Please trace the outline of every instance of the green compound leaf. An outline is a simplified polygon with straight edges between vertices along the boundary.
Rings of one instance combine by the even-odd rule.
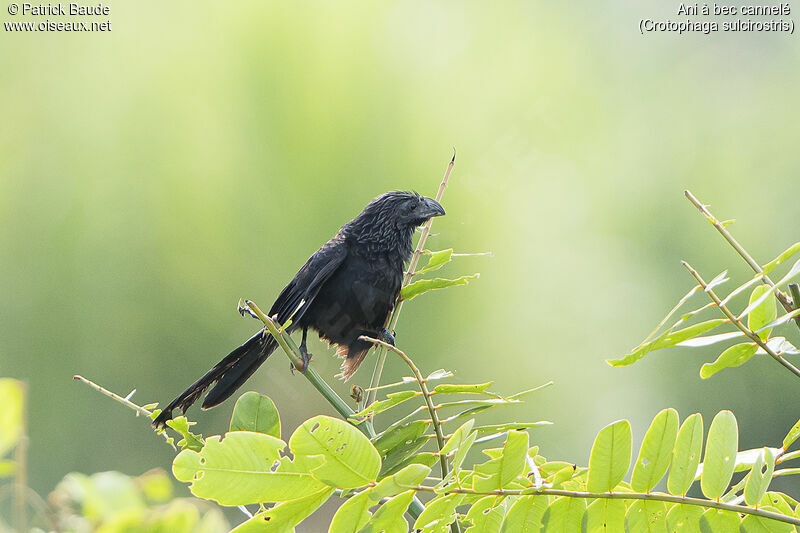
[[[361,528],[361,533],[408,533],[408,522],[402,517],[414,497],[415,491],[410,490],[394,497],[382,505],[374,514],[365,527]]]
[[[305,497],[278,504],[267,511],[256,515],[231,531],[230,533],[285,533],[294,532],[294,527],[314,512],[329,499],[334,490],[330,487],[325,487]]]
[[[548,507],[548,496],[527,496],[521,498],[514,503],[509,510],[503,522],[501,533],[538,533],[542,527],[542,519]],[[624,515],[624,504],[623,506],[623,517]]]
[[[505,509],[502,505],[502,499],[495,496],[486,496],[474,503],[466,515],[466,520],[472,524],[471,527],[467,528],[465,533],[499,533],[503,521]]]
[[[716,509],[708,509],[703,514],[699,523],[701,532],[706,533],[722,533],[729,532],[734,533],[739,531],[740,520],[738,514],[734,512]]]
[[[381,456],[366,436],[353,426],[345,421],[326,416],[320,415],[308,420],[296,429],[289,441],[289,447],[296,456],[322,459],[321,463],[310,471],[314,477],[331,486],[342,489],[358,488],[375,481],[381,467]]]
[[[667,515],[667,519],[668,531],[678,533],[700,533],[700,529],[699,522],[703,513],[703,508],[691,505],[675,504],[670,509]]]
[[[644,343],[637,347],[632,352],[621,359],[607,361],[611,366],[618,367],[630,365],[638,361],[652,351],[675,346],[680,343],[694,338],[715,328],[722,324],[727,323],[729,319],[713,319],[693,325],[677,331],[668,330],[652,341]]]
[[[744,495],[745,501],[747,505],[754,506],[760,503],[767,490],[773,474],[775,463],[775,457],[769,449],[763,448],[757,458],[753,465],[745,486]]]
[[[559,497],[551,504],[545,513],[542,520],[544,527],[543,531],[547,533],[573,533],[581,531],[582,525],[582,519],[586,509],[586,501],[583,499],[567,497]]]
[[[625,531],[651,533],[667,533],[666,504],[663,502],[657,501],[637,500],[627,510],[625,522],[626,526]]]
[[[414,528],[422,533],[447,533],[449,530],[449,525],[455,520],[456,516],[455,509],[465,498],[465,494],[443,494],[430,501],[415,522]]]
[[[439,278],[418,280],[404,287],[401,291],[401,299],[405,300],[409,300],[419,295],[432,290],[448,288],[454,286],[467,285],[469,281],[479,278],[479,273],[471,275],[467,275],[454,279],[449,279]]]
[[[774,259],[762,267],[764,271],[763,274],[766,275],[789,259],[800,250],[800,242],[797,242],[780,254]]]
[[[768,339],[771,332],[771,328],[762,329],[777,318],[776,298],[772,297],[768,297],[750,313],[748,317],[748,328],[752,331],[761,331],[757,334],[764,340]],[[763,284],[755,287],[751,294],[749,301],[751,304],[763,296],[765,293],[770,292],[770,285]]]
[[[586,518],[586,533],[610,533],[621,532],[625,530],[625,525],[626,507],[623,500],[601,499],[596,499],[587,507]]]
[[[736,419],[732,412],[725,410],[719,412],[713,419],[708,434],[701,478],[701,488],[704,495],[710,499],[719,499],[725,492],[733,475],[738,445],[738,427]]]
[[[427,264],[421,269],[414,274],[420,274],[437,270],[451,261],[453,250],[452,248],[444,250],[431,252],[427,254],[429,256]]]
[[[626,420],[620,420],[607,426],[600,431],[595,439],[590,455],[587,488],[588,492],[609,492],[621,482],[630,465],[631,457],[631,430],[630,423]]]
[[[676,409],[669,408],[661,411],[654,419],[646,433],[638,457],[634,466],[631,483],[633,490],[639,492],[650,492],[665,474],[672,459],[673,448],[677,437],[679,418]]]
[[[740,366],[749,360],[752,356],[756,354],[758,347],[755,343],[741,343],[728,348],[712,363],[706,363],[702,365],[699,376],[703,379],[707,379],[723,369]]]
[[[249,391],[239,397],[236,402],[230,424],[230,431],[250,431],[263,433],[280,439],[281,426],[279,413],[273,401],[268,397],[253,391]]]
[[[267,435],[253,432],[228,432],[223,440],[218,436],[209,437],[200,453],[188,449],[182,450],[174,460],[172,469],[175,477],[180,481],[191,483],[190,490],[195,496],[216,501],[222,505],[244,505],[263,502],[279,502],[305,497],[324,488],[310,473],[293,464],[286,458],[280,458],[279,451],[285,448],[285,442]],[[272,467],[280,460],[280,465],[276,468]]]
[[[698,412],[686,418],[678,433],[667,483],[669,492],[674,495],[684,496],[688,491],[695,478],[697,470],[701,457],[703,442],[703,418]]]
[[[527,432],[519,431],[510,431],[501,453],[499,456],[474,467],[473,489],[479,492],[487,492],[502,489],[524,473],[528,448],[529,437]]]

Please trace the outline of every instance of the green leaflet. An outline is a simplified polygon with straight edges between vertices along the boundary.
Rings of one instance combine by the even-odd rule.
[[[652,351],[669,347],[673,347],[679,343],[698,336],[717,327],[722,324],[728,322],[728,319],[714,319],[699,323],[677,331],[668,330],[652,341],[644,343],[637,347],[632,352],[621,359],[615,360],[606,360],[609,365],[617,367],[630,365],[638,361]]]
[[[760,503],[767,490],[773,474],[775,463],[775,457],[767,448],[763,448],[761,452],[753,465],[745,486],[744,495],[745,501],[747,505],[754,506]]]
[[[790,524],[752,515],[748,515],[741,521],[741,529],[745,533],[790,533],[795,531],[794,527]],[[763,510],[780,513],[782,511],[773,507],[767,506],[762,508]]]
[[[800,242],[797,242],[777,256],[777,257],[762,267],[764,276],[789,259],[800,250]]]
[[[363,417],[371,413],[376,414],[385,411],[410,399],[421,394],[417,392],[408,390],[387,394],[387,399],[374,402],[373,404],[361,411],[352,415],[351,418],[358,418]]]
[[[586,533],[612,533],[625,531],[625,523],[626,508],[624,500],[606,499],[595,499],[587,508],[585,520],[586,522]]]
[[[191,483],[190,489],[195,496],[216,501],[223,505],[242,505],[270,501],[275,502],[286,501],[304,497],[321,490],[324,486],[315,480],[310,473],[286,458],[279,458],[279,451],[286,447],[283,441],[264,434],[252,432],[228,432],[222,440],[219,436],[209,437],[200,453],[187,449],[179,453],[173,463],[173,474],[178,480]],[[271,468],[278,459],[281,464],[275,469]]]
[[[719,412],[713,419],[708,433],[701,477],[701,488],[704,495],[710,499],[720,498],[724,493],[733,475],[738,445],[738,428],[736,419],[732,412],[725,410]]]
[[[666,503],[658,501],[636,500],[627,510],[625,521],[626,525],[625,531],[633,533],[643,532],[646,533],[667,533]]]
[[[706,533],[735,533],[739,531],[740,518],[735,512],[715,509],[707,509],[703,514],[699,523],[701,532]]]
[[[377,503],[370,496],[370,490],[365,490],[349,499],[341,505],[335,514],[331,522],[329,529],[329,533],[356,533],[362,529],[370,519],[372,515],[368,510]]]
[[[408,524],[403,517],[403,514],[411,502],[414,497],[414,491],[409,490],[394,497],[382,505],[374,514],[365,526],[361,529],[361,533],[408,533]]]
[[[695,413],[687,418],[682,425],[678,433],[668,478],[668,489],[671,494],[682,496],[686,494],[694,480],[701,457],[703,442],[703,422],[702,415]]]
[[[414,525],[415,530],[419,530],[423,533],[447,533],[449,526],[455,519],[455,509],[466,497],[462,494],[443,494],[430,501],[417,519]]]
[[[333,487],[344,489],[361,487],[375,480],[381,468],[381,456],[366,436],[353,426],[345,421],[326,416],[320,415],[308,420],[296,429],[289,441],[290,448],[295,455],[323,459],[311,472],[314,477]]]
[[[526,496],[519,499],[512,505],[504,519],[502,527],[502,533],[538,533],[542,526],[541,522],[548,505],[548,496]]]
[[[439,394],[460,393],[485,393],[486,389],[494,383],[491,381],[480,384],[465,384],[461,385],[457,384],[443,384],[437,385],[432,392]]]
[[[589,472],[587,486],[588,492],[610,492],[622,480],[629,467],[631,458],[631,430],[630,423],[626,420],[620,420],[605,427],[598,433],[593,444],[589,461]]]
[[[467,513],[466,520],[473,525],[466,529],[466,533],[499,533],[503,521],[505,510],[502,504],[502,499],[495,496],[486,496],[475,502]]]
[[[467,285],[469,281],[479,278],[479,273],[471,275],[467,275],[454,279],[437,278],[431,279],[422,279],[409,284],[401,290],[401,299],[405,300],[409,300],[419,295],[431,290],[448,288],[454,286]]]
[[[740,320],[755,310],[766,300],[771,297],[775,290],[780,286],[787,282],[792,278],[800,273],[800,260],[797,260],[791,268],[789,272],[774,285],[765,290],[757,297],[751,300],[749,304],[741,314],[737,318]]]
[[[280,417],[274,402],[268,397],[253,391],[249,391],[240,396],[236,402],[230,424],[230,431],[251,431],[263,433],[280,439],[281,428]]]
[[[487,492],[505,487],[519,476],[524,474],[529,440],[528,433],[523,431],[510,431],[501,453],[499,457],[490,460],[474,467],[473,489],[479,492]]]
[[[171,428],[182,435],[184,438],[177,443],[179,447],[195,451],[200,451],[204,445],[202,435],[197,435],[191,432],[189,428],[197,422],[189,422],[185,416],[180,416],[167,421],[166,424]]]
[[[707,379],[716,373],[727,368],[737,367],[748,361],[752,356],[756,354],[758,347],[755,343],[741,343],[727,348],[713,363],[704,363],[701,368],[699,376],[703,379]]]
[[[414,274],[420,274],[437,270],[450,262],[454,250],[451,248],[445,250],[429,252],[428,256],[429,256],[427,264],[421,269]]]
[[[544,527],[542,531],[548,533],[573,533],[581,531],[582,525],[582,520],[586,507],[586,500],[577,498],[563,497],[559,497],[551,504],[545,513],[542,520]]]
[[[783,440],[782,445],[783,448],[786,449],[800,437],[800,418],[790,430],[787,434]]]
[[[678,533],[700,533],[700,529],[699,522],[703,513],[703,508],[696,506],[680,504],[674,504],[670,509],[667,515],[668,531]]]
[[[324,487],[318,491],[305,497],[281,503],[262,513],[256,515],[231,531],[230,533],[294,533],[294,527],[310,515],[329,499],[334,490],[330,487]]]
[[[759,305],[751,311],[748,317],[748,328],[752,331],[760,331],[758,335],[765,340],[769,338],[771,328],[762,329],[766,325],[773,321],[777,318],[776,298],[772,297],[768,297]],[[763,284],[756,286],[752,292],[749,300],[751,304],[763,296],[765,293],[770,292],[770,285]]]
[[[641,492],[650,492],[665,474],[672,459],[673,448],[677,437],[679,418],[676,409],[669,408],[663,410],[655,417],[645,435],[639,454],[635,463],[631,481],[631,485],[634,491]]]

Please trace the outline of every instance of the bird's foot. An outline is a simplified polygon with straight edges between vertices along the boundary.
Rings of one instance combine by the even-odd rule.
[[[301,366],[297,368],[300,372],[305,372],[313,357],[311,353],[309,353],[304,345],[302,345],[299,347],[302,357]]]
[[[244,316],[248,314],[252,317],[257,319],[259,318],[250,308],[243,299],[240,299],[238,303],[238,310],[241,315]]]
[[[395,346],[395,338],[393,334],[386,328],[384,328],[378,332],[378,339],[390,345]]]

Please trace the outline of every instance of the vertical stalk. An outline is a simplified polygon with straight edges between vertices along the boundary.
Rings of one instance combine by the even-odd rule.
[[[21,418],[21,432],[15,448],[15,466],[14,507],[15,523],[18,531],[22,532],[27,531],[26,500],[27,484],[27,447],[28,443],[27,426],[27,407],[28,393],[27,384],[20,380],[20,386],[22,393]]]

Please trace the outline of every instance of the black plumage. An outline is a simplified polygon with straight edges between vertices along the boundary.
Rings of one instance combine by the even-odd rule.
[[[405,265],[412,252],[413,231],[432,217],[444,215],[446,211],[434,200],[411,192],[397,191],[383,194],[371,201],[358,216],[343,226],[337,234],[313,254],[279,295],[268,313],[282,324],[292,317],[288,332],[302,329],[301,351],[306,362],[311,359],[306,349],[307,329],[317,330],[320,338],[338,346],[336,354],[343,358],[341,377],[348,380],[359,367],[371,345],[358,339],[362,335],[392,339],[385,326],[401,287]],[[152,424],[162,427],[171,416],[174,409],[186,410],[211,386],[202,406],[206,409],[216,406],[231,396],[275,350],[277,343],[263,328],[241,346],[235,349],[167,406]]]

